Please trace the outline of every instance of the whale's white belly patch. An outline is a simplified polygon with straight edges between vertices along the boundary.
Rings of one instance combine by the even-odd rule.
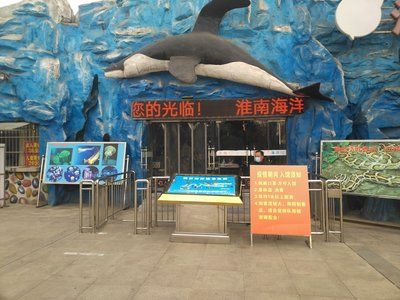
[[[163,60],[154,59],[142,54],[136,54],[124,61],[124,73],[126,78],[135,77],[151,73],[157,72],[168,71],[169,65],[169,61]]]
[[[250,85],[280,92],[290,95],[295,95],[292,90],[281,81],[267,72],[255,66],[240,62],[234,62],[222,65],[198,64],[195,68],[195,73],[196,75],[226,80],[238,83]],[[154,59],[142,54],[136,54],[124,61],[124,70],[115,70],[104,73],[106,77],[117,78],[127,78],[136,77],[155,72],[169,71],[169,60],[160,60]]]
[[[215,78],[228,80],[239,83],[246,84],[263,88],[278,91],[290,95],[294,95],[293,91],[281,81],[267,72],[255,66],[246,63],[240,62],[233,62],[228,64],[220,65],[200,64],[196,66],[195,71],[196,75]]]

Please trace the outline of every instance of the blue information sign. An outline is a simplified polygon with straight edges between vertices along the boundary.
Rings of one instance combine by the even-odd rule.
[[[232,175],[185,175],[178,174],[174,178],[167,192],[167,193],[172,194],[182,194],[203,195],[226,196],[236,196],[237,188],[237,177]]]
[[[125,171],[125,162],[126,142],[52,142],[47,144],[43,181],[48,184],[78,184],[83,180],[94,180],[100,177],[111,176]]]

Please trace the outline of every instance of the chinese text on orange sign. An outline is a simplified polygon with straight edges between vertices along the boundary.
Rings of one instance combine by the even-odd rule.
[[[251,219],[251,234],[258,234],[290,235],[301,236],[310,236],[311,232],[309,196],[308,185],[308,178],[306,166],[251,166],[250,171],[250,175]]]

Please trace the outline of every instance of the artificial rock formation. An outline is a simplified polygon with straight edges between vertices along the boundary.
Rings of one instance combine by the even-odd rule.
[[[0,81],[0,121],[23,120],[40,123],[41,127],[41,148],[43,152],[46,141],[74,140],[78,131],[87,140],[101,140],[104,133],[110,133],[113,140],[127,140],[133,160],[133,168],[139,172],[140,150],[144,129],[141,123],[133,121],[130,116],[130,104],[132,100],[161,99],[178,99],[186,95],[201,99],[255,97],[276,95],[266,90],[224,81],[200,77],[195,85],[183,84],[168,74],[153,74],[138,78],[124,80],[105,78],[104,69],[139,49],[164,37],[190,32],[202,7],[210,1],[206,0],[178,1],[166,0],[135,0],[101,1],[81,6],[78,14],[75,18],[64,0],[24,1],[0,10],[0,72],[6,74],[8,79]],[[400,107],[398,39],[391,35],[373,35],[351,42],[335,28],[334,17],[337,1],[293,0],[284,1],[264,0],[252,0],[251,7],[229,12],[222,21],[219,34],[245,50],[285,81],[304,86],[321,81],[321,92],[336,100],[336,104],[324,102],[310,102],[304,114],[289,118],[287,125],[289,162],[310,165],[312,153],[318,152],[320,139],[370,138],[400,137]]]

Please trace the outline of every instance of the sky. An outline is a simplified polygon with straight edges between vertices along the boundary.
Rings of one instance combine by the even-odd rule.
[[[70,4],[72,9],[73,9],[74,13],[77,13],[79,5],[92,2],[96,2],[96,0],[68,0]],[[16,3],[22,1],[20,0],[0,0],[0,7],[5,6]]]

